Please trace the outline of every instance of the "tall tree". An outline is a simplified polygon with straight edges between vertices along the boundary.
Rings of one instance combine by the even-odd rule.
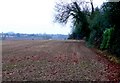
[[[86,4],[89,4],[86,2],[79,2],[81,1],[77,2],[76,1],[74,2],[69,3],[63,4],[65,3],[60,4],[60,3],[56,5],[57,14],[56,14],[55,18],[58,22],[66,24],[69,18],[73,19],[71,20],[73,24],[74,30],[73,29],[74,33],[81,34],[82,36],[81,35],[82,38],[85,37],[88,39],[90,33],[89,24],[87,18],[87,16],[90,16],[89,12],[88,7],[82,7]],[[88,2],[91,4],[92,8],[92,12],[94,12],[94,9],[92,0],[89,0],[92,2]]]
[[[120,57],[120,27],[119,29],[120,25],[120,2],[112,2],[105,4],[108,6],[109,10],[109,14],[110,22],[111,26],[116,26],[114,28],[114,32],[111,39],[110,44],[110,49],[109,47],[110,52],[112,52],[116,54]]]

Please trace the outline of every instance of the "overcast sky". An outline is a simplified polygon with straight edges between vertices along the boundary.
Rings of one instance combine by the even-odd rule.
[[[70,26],[69,25],[69,24],[65,26],[59,25],[61,24],[53,23],[54,13],[54,9],[55,1],[57,0],[0,0],[0,30],[2,30],[2,32],[8,32],[25,33],[39,33],[56,34],[69,34],[71,30]],[[97,5],[98,5],[102,4],[102,1],[104,0],[94,0],[94,4]]]

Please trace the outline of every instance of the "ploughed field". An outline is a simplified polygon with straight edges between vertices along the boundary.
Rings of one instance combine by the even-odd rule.
[[[87,48],[84,41],[70,40],[59,41],[57,40],[4,40],[6,41],[2,41],[2,80],[5,81],[24,81],[22,80],[34,81],[38,80],[39,81],[43,80],[60,81],[71,81],[69,80],[78,81],[87,81],[91,80],[92,81],[94,80],[99,81],[120,80],[120,65],[118,64],[113,63],[109,61],[105,58],[96,53],[95,51],[89,48]]]

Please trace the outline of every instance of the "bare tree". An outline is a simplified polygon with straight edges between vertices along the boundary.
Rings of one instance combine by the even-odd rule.
[[[88,37],[90,32],[88,25],[87,16],[90,16],[94,11],[93,2],[94,1],[90,0],[90,2],[80,1],[72,1],[71,3],[67,3],[61,2],[62,3],[57,3],[55,7],[56,8],[56,12],[57,12],[55,16],[55,20],[60,23],[66,24],[69,18],[72,18],[71,22],[72,22],[76,29],[78,27],[82,29],[80,29],[82,34],[83,31],[83,36],[84,36]],[[89,6],[86,5],[91,4],[92,9],[92,13],[90,13],[90,11]]]

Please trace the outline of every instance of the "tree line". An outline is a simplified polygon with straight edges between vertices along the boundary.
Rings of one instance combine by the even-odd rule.
[[[5,33],[1,32],[3,33],[0,33],[0,40],[53,40],[51,39],[56,40],[64,40],[68,38],[68,35],[58,34],[45,34],[47,33],[41,34],[33,34],[19,33],[15,33],[11,32]]]
[[[107,2],[102,4],[100,8],[96,7],[94,7],[93,2],[92,0],[88,1],[90,2],[75,0],[77,1],[72,1],[68,3],[62,2],[56,3],[55,8],[56,12],[55,16],[55,20],[60,23],[65,24],[70,20],[72,24],[72,32],[69,36],[69,39],[81,39],[85,38],[87,45],[91,47],[95,47],[102,50],[107,50],[109,52],[114,54],[118,57],[120,57],[120,28],[119,30],[120,24],[120,2]]]

